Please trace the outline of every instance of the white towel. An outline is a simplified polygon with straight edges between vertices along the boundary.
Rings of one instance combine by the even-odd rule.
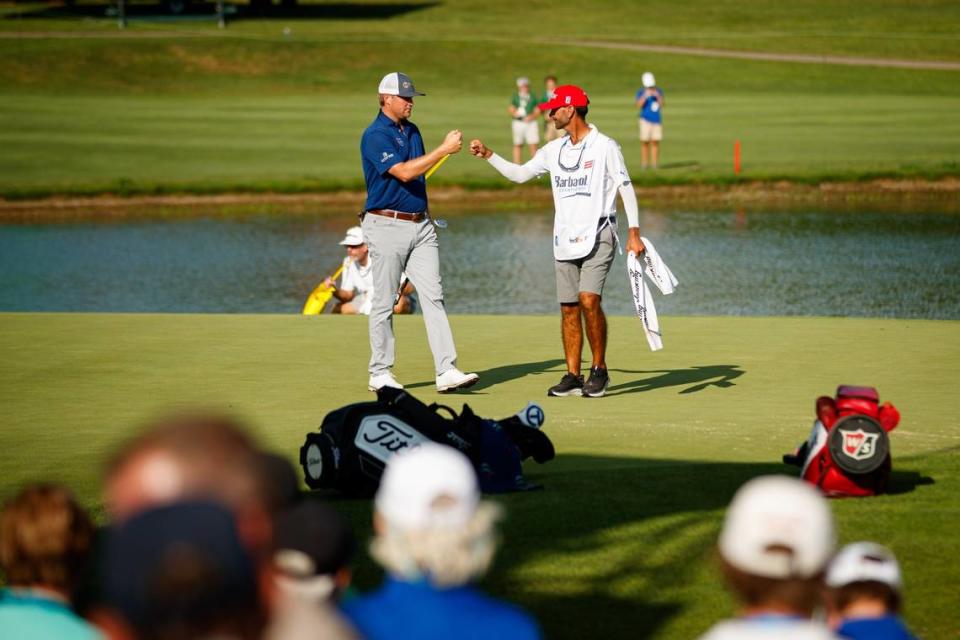
[[[627,269],[636,312],[641,324],[651,350],[657,351],[663,348],[658,319],[650,291],[643,276],[643,269],[634,252],[629,252],[627,258]]]
[[[643,261],[646,267],[645,273],[664,295],[672,294],[679,283],[669,268],[663,261],[650,240],[644,237],[640,237],[645,249],[643,256]]]
[[[642,238],[645,249],[643,263],[639,261],[634,253],[629,253],[627,259],[628,274],[636,312],[641,324],[651,350],[657,351],[663,348],[662,337],[657,314],[650,289],[647,285],[644,273],[654,282],[663,294],[667,295],[673,292],[679,283],[672,273],[660,257],[648,239]]]

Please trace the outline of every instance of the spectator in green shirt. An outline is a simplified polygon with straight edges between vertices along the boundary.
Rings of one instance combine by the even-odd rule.
[[[519,77],[517,81],[517,92],[513,94],[508,112],[512,116],[513,157],[514,163],[521,164],[521,150],[525,142],[528,146],[531,159],[536,153],[539,142],[539,112],[537,108],[538,98],[531,93],[528,77]]]

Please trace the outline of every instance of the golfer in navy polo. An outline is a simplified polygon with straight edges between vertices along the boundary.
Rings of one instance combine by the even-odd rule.
[[[479,379],[475,373],[464,373],[457,368],[457,355],[444,304],[440,273],[437,235],[428,210],[425,174],[446,156],[461,151],[462,133],[458,130],[450,131],[439,146],[426,154],[419,128],[408,120],[413,108],[414,96],[426,95],[416,91],[412,81],[406,74],[394,72],[385,75],[378,86],[380,112],[363,134],[361,141],[361,156],[367,191],[362,227],[372,260],[374,292],[369,321],[371,351],[369,389],[375,391],[383,387],[403,388],[391,372],[395,359],[395,340],[392,324],[394,300],[404,271],[418,291],[429,344],[434,357],[437,391],[445,392],[473,385]]]

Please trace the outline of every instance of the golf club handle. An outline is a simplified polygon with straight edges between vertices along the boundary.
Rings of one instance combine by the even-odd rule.
[[[339,268],[330,276],[330,279],[334,281],[338,278],[343,271],[346,265],[346,263],[342,264],[341,264]]]
[[[425,173],[425,180],[429,179],[447,160],[450,156],[449,154],[445,155]]]
[[[334,281],[333,287],[333,291],[337,291],[337,287],[335,281],[341,274],[345,268],[351,261],[348,257],[348,259],[342,263],[330,277],[331,280]]]

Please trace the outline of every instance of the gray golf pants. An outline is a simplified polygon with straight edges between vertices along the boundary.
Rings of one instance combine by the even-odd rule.
[[[438,240],[434,226],[429,218],[419,223],[366,214],[362,223],[363,234],[371,256],[374,293],[369,320],[369,331],[371,350],[369,369],[371,376],[387,372],[395,363],[395,338],[393,330],[393,306],[404,270],[417,291],[437,375],[455,367],[457,356],[451,330],[444,306],[439,264]]]

